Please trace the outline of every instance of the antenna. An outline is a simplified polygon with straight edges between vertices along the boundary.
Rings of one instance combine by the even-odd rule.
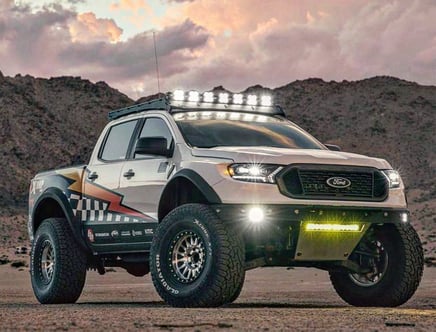
[[[160,89],[160,83],[159,72],[158,59],[157,55],[156,42],[155,33],[153,30],[153,34],[154,48],[155,56],[156,74],[157,78],[158,94],[160,95],[161,90]]]

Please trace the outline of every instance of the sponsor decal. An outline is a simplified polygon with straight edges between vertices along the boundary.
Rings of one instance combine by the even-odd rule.
[[[351,185],[351,181],[349,179],[342,177],[331,177],[326,180],[327,185],[334,188],[338,188],[340,189],[349,187]]]
[[[90,242],[94,242],[95,240],[94,234],[92,230],[93,229],[88,229],[87,232],[87,236]]]
[[[118,230],[114,230],[111,232],[111,236],[114,238],[119,236],[119,234]]]
[[[95,237],[97,238],[108,237],[111,235],[107,232],[103,232],[101,233],[95,233]]]
[[[121,236],[123,237],[127,237],[131,236],[131,235],[130,231],[121,231]]]
[[[145,229],[144,232],[145,235],[150,235],[151,234],[152,236],[153,232],[153,229]]]
[[[142,231],[140,231],[132,230],[132,236],[135,236],[133,237],[138,236],[142,236]]]

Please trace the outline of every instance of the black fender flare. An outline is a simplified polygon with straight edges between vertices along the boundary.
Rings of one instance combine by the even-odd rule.
[[[166,185],[162,192],[159,203],[158,212],[158,220],[161,220],[161,208],[163,204],[163,198],[166,197],[167,192],[170,190],[172,184],[177,180],[181,178],[187,179],[197,187],[197,188],[204,196],[210,204],[221,204],[222,202],[220,198],[213,188],[203,179],[203,177],[196,172],[190,169],[182,169],[176,173]]]
[[[58,188],[48,188],[37,200],[34,205],[31,215],[32,221],[32,228],[34,233],[37,230],[34,227],[35,214],[39,207],[41,203],[47,199],[51,199],[55,201],[60,206],[72,232],[74,238],[79,245],[85,252],[90,253],[90,249],[86,243],[82,235],[81,227],[81,223],[74,215],[71,207],[68,200],[63,191]]]

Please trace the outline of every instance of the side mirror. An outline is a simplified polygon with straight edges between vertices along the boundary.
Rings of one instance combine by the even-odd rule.
[[[341,151],[341,149],[338,145],[328,144],[324,144],[329,150],[334,151]]]
[[[169,149],[167,149],[167,139],[163,137],[143,137],[138,139],[135,149],[135,154],[146,155],[156,155],[168,157],[172,156],[172,151]]]

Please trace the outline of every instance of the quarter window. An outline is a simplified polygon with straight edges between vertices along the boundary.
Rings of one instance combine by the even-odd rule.
[[[111,127],[106,139],[104,147],[101,154],[101,159],[108,161],[121,160],[125,159],[126,157],[129,145],[133,132],[138,121],[135,120],[115,125]]]

